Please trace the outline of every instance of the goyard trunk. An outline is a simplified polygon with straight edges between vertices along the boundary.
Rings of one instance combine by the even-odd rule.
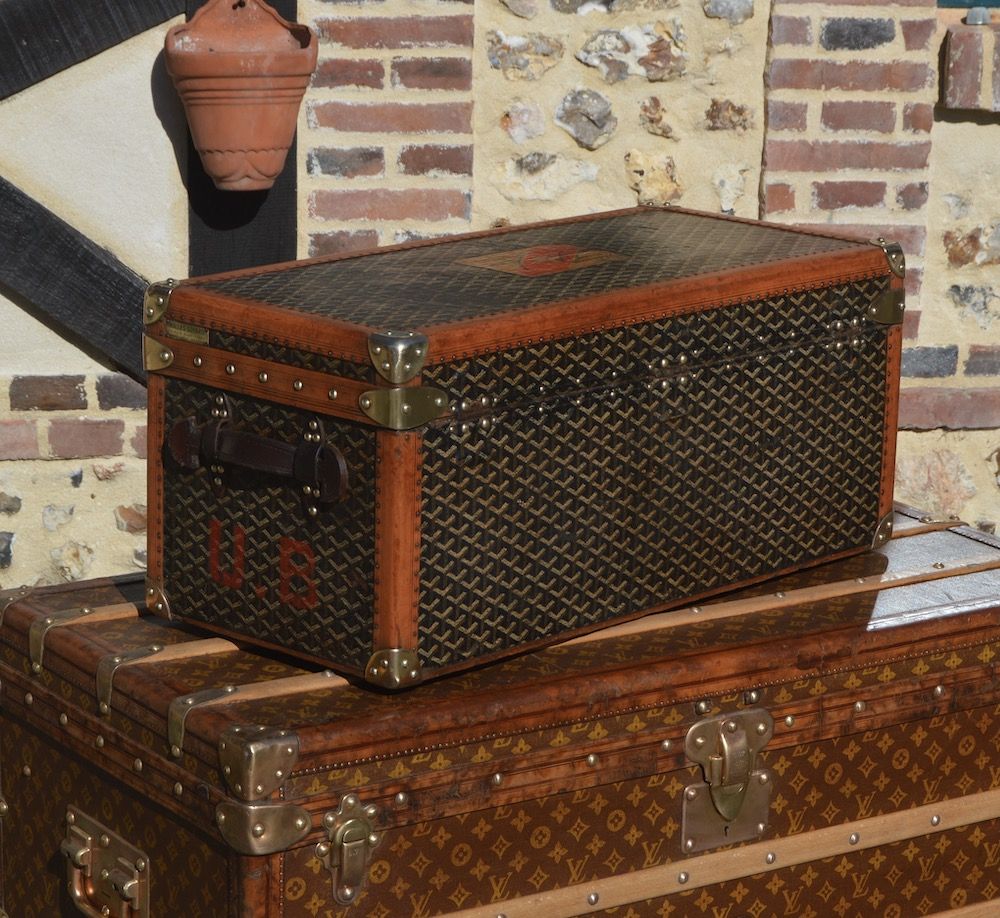
[[[0,906],[10,918],[111,914],[123,918],[395,918],[452,915],[468,918],[559,918],[563,916],[832,916],[996,915],[1000,904],[1000,541],[902,510],[887,546],[708,603],[627,624],[389,697],[194,633],[138,611],[141,583],[90,583],[1,594]]]
[[[899,248],[674,209],[640,209],[154,286],[146,299],[146,355],[150,376],[150,608],[396,688],[442,673],[871,546],[890,511],[904,263]]]

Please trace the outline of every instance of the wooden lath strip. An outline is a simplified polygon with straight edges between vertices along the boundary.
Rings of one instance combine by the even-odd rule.
[[[625,905],[748,877],[766,874],[792,866],[905,841],[909,839],[971,825],[1000,817],[1000,788],[883,816],[860,820],[808,833],[687,858],[659,866],[547,892],[451,913],[448,918],[496,918],[501,914],[508,918],[571,918]],[[976,917],[997,912],[971,912]]]
[[[926,569],[911,571],[889,572],[798,589],[743,598],[701,606],[697,605],[655,614],[575,638],[557,646],[566,646],[727,618],[861,593],[873,592],[962,575],[1000,569],[1000,552],[994,560],[975,562],[940,562]]]

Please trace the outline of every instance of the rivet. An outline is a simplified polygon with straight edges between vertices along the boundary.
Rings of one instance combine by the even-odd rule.
[[[688,800],[693,800],[697,798],[698,794],[697,788],[690,787],[685,791],[685,795]]]
[[[770,852],[765,856],[765,861],[768,865],[775,863],[776,859],[776,855],[772,852]]]
[[[66,726],[68,723],[68,717],[66,713],[61,713],[58,719],[61,726]]]
[[[228,375],[232,375],[236,373],[236,368],[234,364],[230,363],[225,366],[225,371]]]
[[[943,685],[937,685],[933,690],[933,697],[936,699],[940,699],[944,697],[946,690]]]
[[[408,795],[404,792],[400,791],[394,796],[394,803],[397,808],[402,808],[408,805],[409,801]]]
[[[932,563],[932,567],[939,570],[943,569],[947,566],[944,562],[939,561]]]
[[[766,829],[766,825],[763,823],[758,823],[756,828],[758,835],[763,834]]]
[[[588,766],[592,767],[596,767],[599,763],[599,759],[597,755],[591,752],[586,758],[586,762]]]
[[[706,741],[703,736],[697,736],[694,741],[696,746],[700,748],[704,746]]]
[[[170,751],[172,757],[177,758],[181,758],[182,751],[178,745],[172,745]]]
[[[858,584],[863,584],[866,582],[866,578],[862,577],[859,577],[855,579]]]
[[[376,345],[373,349],[373,353],[376,355],[380,355],[381,354],[383,349],[380,345]]]
[[[160,353],[160,359],[164,361],[169,361],[172,355],[169,350],[164,349]]]
[[[164,610],[164,604],[161,600],[154,605],[154,611],[162,613]]]
[[[103,748],[105,744],[105,740],[104,740],[103,736],[98,735],[95,740],[95,746],[98,748]]]
[[[600,898],[598,892],[591,892],[587,897],[587,902],[591,907],[597,904]]]
[[[109,906],[105,905],[101,908],[102,918],[107,918],[111,915],[111,911]]]
[[[6,801],[0,800],[0,817],[3,817],[7,815],[9,811],[9,807]],[[67,816],[67,821],[70,822],[69,816]]]
[[[306,828],[309,822],[303,817],[298,817],[295,821],[295,825],[297,829],[302,830]]]
[[[182,796],[183,792],[183,786],[180,782],[176,782],[174,786],[173,791],[175,796]]]
[[[332,400],[336,400],[339,394],[337,388],[332,388],[328,390],[328,399]]]
[[[793,715],[787,715],[784,719],[785,725],[790,728],[794,725],[795,719]]]
[[[316,845],[315,851],[318,857],[324,858],[328,855],[330,851],[330,847],[329,843],[325,842],[321,842]]]
[[[759,774],[758,780],[761,785],[766,785],[769,780],[769,776],[766,772]]]
[[[671,749],[672,743],[670,739],[666,739],[661,742],[661,747],[662,751],[666,752]]]
[[[374,847],[378,844],[379,840],[378,834],[373,832],[374,833],[369,834],[367,841],[368,841],[369,846]]]
[[[707,700],[701,700],[696,705],[696,711],[699,715],[703,715],[709,713],[712,707],[711,702]]]
[[[32,771],[30,765],[24,765],[22,769],[22,774],[26,777],[31,777]]]
[[[265,833],[265,828],[262,823],[258,823],[253,825],[251,832],[255,838],[261,838]]]
[[[31,671],[36,674],[41,673],[42,667],[40,663],[35,662],[31,664]]]
[[[311,505],[307,507],[307,514],[311,517],[316,517],[318,514],[318,507]]]
[[[682,885],[687,883],[689,879],[689,874],[686,872],[681,872],[678,876],[678,883],[682,884]]]
[[[849,837],[848,841],[851,846],[856,845],[860,840],[860,835],[857,833],[852,833]]]
[[[766,723],[762,722],[756,726],[756,731],[759,735],[763,735],[768,732],[768,727]]]
[[[866,710],[866,703],[860,700],[854,703],[853,708],[854,712],[860,714]]]
[[[101,847],[106,848],[110,847],[110,838],[106,833],[100,836],[99,842]]]
[[[317,421],[314,419],[309,421],[308,426],[310,430],[314,431],[318,430],[319,425]]]
[[[746,704],[756,704],[760,699],[760,692],[757,690],[751,690],[744,693],[744,699]]]
[[[293,391],[301,391],[304,385],[301,380],[295,380],[292,385]]]
[[[686,852],[690,852],[694,850],[695,844],[694,839],[688,838],[684,844],[684,848]]]
[[[364,397],[360,399],[360,405],[363,409],[367,409],[371,407],[371,399],[368,397]]]
[[[141,759],[136,758],[133,763],[133,768],[137,773],[142,771],[143,767],[143,763]]]
[[[33,696],[31,692],[27,692],[24,697],[25,704],[29,706],[33,704]]]
[[[936,827],[940,825],[941,819],[940,815],[933,815],[930,821],[932,826]]]
[[[144,858],[138,858],[135,863],[135,868],[137,872],[142,872],[146,870],[147,864]]]
[[[76,821],[75,814],[71,812],[66,814],[66,823],[69,825],[74,825]]]
[[[203,364],[203,358],[197,355],[193,357],[192,362],[195,367],[201,367]]]
[[[738,731],[738,727],[735,721],[730,720],[726,722],[725,727],[727,732],[734,733]]]
[[[258,379],[260,383],[265,384],[269,381],[269,377],[268,372],[262,371],[258,373]]]
[[[691,612],[695,614],[700,614],[702,611],[702,607],[697,605],[691,607]]]
[[[498,772],[492,775],[491,781],[494,786],[500,786],[503,782],[503,775]]]

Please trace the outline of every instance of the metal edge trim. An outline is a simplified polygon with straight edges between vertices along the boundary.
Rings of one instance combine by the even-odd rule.
[[[991,791],[915,808],[898,813],[851,822],[829,828],[698,856],[601,880],[451,913],[447,918],[497,918],[498,913],[510,918],[529,918],[543,914],[549,918],[569,918],[738,879],[770,873],[788,867],[908,840],[913,838],[1000,818],[1000,788]]]

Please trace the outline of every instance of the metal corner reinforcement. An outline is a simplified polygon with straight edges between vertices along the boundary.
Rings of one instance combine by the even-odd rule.
[[[252,802],[268,797],[282,786],[297,762],[299,754],[299,738],[294,732],[260,725],[234,725],[221,734],[219,744],[219,759],[224,778],[231,792],[242,800]]]
[[[368,338],[368,350],[374,368],[384,379],[396,385],[401,385],[411,380],[421,372],[427,356],[428,340],[425,335],[411,331],[388,331],[371,333]]]
[[[166,312],[169,307],[170,294],[178,282],[171,278],[164,281],[150,284],[145,293],[143,307],[143,325],[150,325],[160,320]]]

